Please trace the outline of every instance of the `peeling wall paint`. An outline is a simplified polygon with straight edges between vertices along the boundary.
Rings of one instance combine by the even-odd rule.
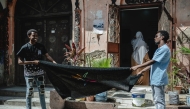
[[[176,27],[176,31],[177,35],[176,43],[177,49],[176,47],[177,52],[181,46],[182,47],[190,48],[190,26],[186,26],[182,27]],[[177,58],[179,63],[177,64],[179,64],[181,68],[187,68],[188,72],[190,69],[190,55],[185,55],[179,52],[176,57]]]
[[[98,0],[86,0],[85,4],[86,4],[84,9],[86,9],[85,14],[85,34],[85,48],[86,46],[85,52],[88,53],[92,52],[96,50],[103,50],[107,52],[107,36],[108,18],[108,7],[110,3],[111,5],[111,0],[102,0],[101,2]],[[99,34],[93,33],[93,24],[94,20],[98,20],[97,19],[103,20],[104,24],[103,34]]]
[[[98,10],[96,13],[96,17],[97,19],[101,19],[102,17],[102,10]]]

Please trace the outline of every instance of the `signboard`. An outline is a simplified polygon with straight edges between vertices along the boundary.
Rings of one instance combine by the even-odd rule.
[[[104,24],[103,19],[97,19],[93,21],[93,33],[98,34],[103,34],[104,26]]]

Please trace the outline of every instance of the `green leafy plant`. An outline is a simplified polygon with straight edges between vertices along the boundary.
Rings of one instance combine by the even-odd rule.
[[[104,68],[108,68],[111,67],[111,63],[110,65],[111,61],[111,59],[109,58],[99,58],[101,59],[96,59],[92,60],[92,65],[91,63],[92,67]]]
[[[91,65],[92,67],[97,67],[97,68],[108,68],[111,67],[111,58],[100,58],[100,59],[94,59],[91,61]],[[107,92],[102,92],[102,93],[100,93],[100,95],[99,94],[96,94],[96,98],[99,96],[102,95],[102,94],[105,95],[105,99],[104,99],[106,101],[107,100]],[[106,94],[106,95],[105,94]],[[97,99],[96,99],[97,100]]]
[[[177,58],[171,58],[171,60],[170,60],[172,64],[172,71],[168,73],[169,75],[169,90],[173,90],[171,91],[175,90],[173,88],[176,86],[180,86],[178,85],[182,86],[182,90],[183,88],[187,93],[186,89],[187,91],[189,86],[190,88],[190,75],[187,69],[183,65],[179,65],[179,63],[181,64]],[[190,49],[186,47],[181,47],[177,49],[180,49],[175,52],[174,53],[174,57],[176,57],[180,52],[183,55],[189,56],[190,52]]]
[[[168,84],[169,88],[169,89],[173,91],[173,89],[174,87],[179,85],[178,82],[179,84],[179,79],[177,75],[180,70],[182,70],[178,67],[177,62],[179,61],[175,58],[171,58],[170,60],[172,64],[172,70],[169,74],[169,86]]]
[[[188,89],[190,86],[190,73],[185,67],[185,73],[179,75],[179,77],[184,81],[182,81],[184,85],[184,86],[188,91]],[[179,52],[183,54],[184,55],[186,55],[189,59],[190,57],[190,49],[186,47],[180,47],[180,48]]]
[[[185,47],[181,47],[179,51],[183,54],[190,54],[190,49]]]

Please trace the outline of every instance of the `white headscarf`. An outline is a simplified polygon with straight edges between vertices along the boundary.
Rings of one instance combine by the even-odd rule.
[[[137,38],[135,40],[134,38],[131,42],[131,43],[133,47],[133,52],[132,56],[135,61],[139,64],[142,64],[143,63],[143,59],[146,54],[148,51],[148,47],[143,38],[143,36],[141,32],[139,31],[137,32],[135,37]]]

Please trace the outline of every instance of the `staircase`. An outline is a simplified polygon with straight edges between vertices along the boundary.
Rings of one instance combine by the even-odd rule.
[[[26,87],[17,86],[13,86],[13,87],[0,88],[0,109],[26,109],[26,101],[25,97],[26,91]],[[40,101],[39,99],[39,95],[36,87],[35,86],[34,93],[34,97],[32,99],[32,109],[41,109]],[[46,105],[47,109],[49,109],[49,105],[50,91],[54,89],[55,88],[47,87],[46,86],[45,98],[46,96],[45,101],[46,99]]]

